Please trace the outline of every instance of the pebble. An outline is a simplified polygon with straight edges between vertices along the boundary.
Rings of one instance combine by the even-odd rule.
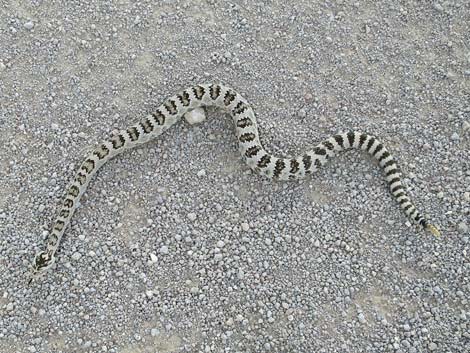
[[[153,253],[150,253],[150,260],[152,263],[156,263],[158,261],[158,257]]]
[[[188,213],[188,215],[187,216],[190,221],[195,221],[197,217],[198,216],[194,213]]]
[[[154,328],[152,328],[150,334],[151,332],[151,336],[154,337],[158,335],[159,335],[160,331],[158,329]]]
[[[460,139],[459,134],[456,132],[454,132],[451,136],[451,140],[456,141]]]
[[[28,30],[30,30],[34,27],[34,23],[31,21],[27,21],[29,22],[24,23],[24,28]]]
[[[442,12],[444,9],[441,4],[440,4],[437,2],[436,1],[433,5],[433,6],[437,11]]]
[[[466,121],[464,121],[462,127],[464,133],[470,130],[470,122]],[[1,70],[1,65],[0,68]]]
[[[244,222],[242,224],[241,222],[241,227],[244,232],[245,230],[245,232],[249,230],[250,227],[248,223]]]
[[[359,313],[358,316],[358,318],[359,322],[363,324],[367,322],[366,321],[365,317],[363,313]]]
[[[469,230],[467,224],[463,222],[460,222],[458,225],[458,229],[460,233],[465,234],[467,234]]]
[[[204,177],[206,175],[206,171],[204,170],[200,170],[197,172],[197,176],[200,177]]]
[[[433,351],[437,349],[437,347],[438,347],[436,343],[432,342],[428,345],[429,350]]]
[[[203,122],[206,118],[206,114],[204,109],[202,108],[198,108],[186,113],[184,116],[188,123],[192,125],[197,124]]]
[[[302,108],[303,109],[300,109],[297,113],[298,117],[303,118],[305,118],[307,116],[307,112],[306,110]]]
[[[169,253],[169,249],[168,246],[164,245],[162,246],[161,246],[159,251],[161,254],[165,254],[165,255]]]
[[[306,93],[304,96],[305,101],[308,103],[309,103],[314,100],[312,99],[314,98],[312,94],[310,93]]]

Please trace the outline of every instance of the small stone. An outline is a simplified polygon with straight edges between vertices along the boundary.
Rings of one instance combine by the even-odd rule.
[[[470,202],[470,192],[465,192],[463,196],[463,197],[466,202]]]
[[[439,192],[438,192],[436,196],[440,199],[442,199],[444,197],[444,193],[441,191]]]
[[[32,353],[36,352],[36,350],[35,346],[29,346],[28,349],[29,352],[34,352]]]
[[[188,123],[192,125],[195,124],[200,123],[206,119],[206,115],[204,109],[202,108],[198,108],[186,113],[184,116]]]
[[[42,203],[40,206],[39,204],[38,210],[39,212],[43,212],[45,208],[45,207]]]
[[[456,132],[454,132],[451,136],[451,140],[456,141],[460,139],[459,134]]]
[[[249,229],[249,224],[245,222],[243,222],[242,224],[241,222],[241,227],[243,231],[248,231]]]
[[[223,248],[225,244],[224,241],[220,240],[217,242],[217,247],[219,248]]]
[[[200,177],[204,177],[206,175],[206,171],[205,170],[201,170],[197,172],[197,176]]]
[[[154,263],[158,261],[158,259],[157,255],[156,255],[152,253],[150,253],[150,260],[153,264]]]
[[[241,280],[245,277],[245,275],[242,269],[239,269],[237,274],[237,278]]]
[[[34,23],[31,21],[29,21],[25,23],[24,26],[25,29],[30,30],[34,27]]]
[[[14,304],[11,302],[7,304],[6,309],[6,310],[10,312],[11,310],[12,312],[14,308]]]
[[[464,121],[462,127],[463,131],[466,132],[470,130],[470,122],[466,121]],[[0,71],[1,69],[1,65],[2,65],[0,62]]]
[[[458,225],[458,229],[460,233],[466,234],[469,230],[467,224],[463,222],[460,222]]]
[[[440,12],[444,10],[441,4],[440,4],[436,2],[437,3],[434,3],[433,7],[438,11]]]
[[[437,349],[437,344],[433,342],[431,342],[428,346],[429,350],[433,351]]]
[[[72,259],[76,261],[80,259],[82,255],[78,252],[76,252],[72,255]]]
[[[307,102],[311,102],[313,99],[314,98],[312,94],[310,93],[306,93],[304,96],[305,101]]]
[[[359,313],[358,315],[358,319],[360,323],[364,324],[366,321],[365,317],[363,313]]]
[[[0,62],[0,72],[5,70],[6,69],[6,65],[2,62]]]
[[[195,221],[197,217],[195,213],[190,213],[187,215],[189,220],[191,221]]]
[[[160,332],[158,329],[154,328],[150,330],[152,331],[150,332],[152,337],[153,337],[157,336]]]
[[[164,254],[168,254],[169,253],[169,249],[168,246],[165,245],[161,246],[160,251],[159,249],[160,253]]]

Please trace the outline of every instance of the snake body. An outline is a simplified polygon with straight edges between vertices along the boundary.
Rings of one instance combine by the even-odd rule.
[[[280,158],[272,155],[265,150],[260,141],[255,114],[248,102],[233,89],[221,84],[200,84],[184,90],[169,98],[153,112],[137,123],[105,140],[87,156],[69,186],[58,215],[47,237],[45,250],[37,253],[32,266],[32,279],[52,266],[62,237],[78,205],[80,199],[96,171],[110,159],[126,150],[154,139],[175,123],[188,112],[199,107],[214,106],[221,108],[232,116],[240,152],[251,169],[271,179],[283,180],[300,179],[314,172],[339,152],[352,148],[365,151],[375,158],[384,171],[391,193],[409,219],[420,227],[427,229],[437,235],[437,229],[426,220],[411,201],[402,182],[396,161],[382,143],[375,137],[365,133],[351,131],[331,136],[312,149],[294,158]]]

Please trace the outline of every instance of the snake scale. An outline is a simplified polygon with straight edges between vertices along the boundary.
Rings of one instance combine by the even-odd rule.
[[[248,102],[233,89],[221,84],[200,84],[184,90],[169,98],[151,114],[136,124],[119,132],[103,142],[86,157],[68,188],[58,215],[53,224],[52,229],[47,235],[46,248],[35,256],[31,271],[31,280],[52,266],[62,237],[81,198],[93,176],[102,165],[115,156],[126,150],[155,138],[175,123],[188,112],[200,107],[213,106],[221,108],[232,116],[240,152],[251,169],[271,179],[283,180],[300,179],[314,172],[339,152],[352,148],[365,151],[375,158],[384,171],[391,193],[407,216],[412,222],[436,235],[440,235],[437,228],[430,224],[416,208],[410,199],[402,182],[396,161],[383,144],[375,137],[365,133],[351,131],[331,136],[312,149],[294,158],[279,158],[268,153],[261,144],[254,112]]]

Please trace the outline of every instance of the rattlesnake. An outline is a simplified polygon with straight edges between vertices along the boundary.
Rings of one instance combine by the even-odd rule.
[[[175,123],[188,112],[207,106],[216,106],[228,112],[233,118],[240,152],[251,169],[269,178],[281,180],[300,179],[314,172],[338,152],[351,148],[365,150],[376,159],[385,172],[390,191],[410,220],[419,226],[439,235],[438,230],[424,218],[411,201],[404,188],[396,161],[379,140],[370,134],[352,131],[331,136],[309,151],[294,158],[278,158],[268,153],[260,142],[255,114],[248,102],[234,90],[222,84],[201,84],[184,90],[168,99],[152,113],[136,124],[102,142],[94,151],[90,153],[80,167],[68,189],[67,193],[51,231],[48,235],[46,249],[37,254],[33,262],[31,280],[53,265],[60,241],[83,194],[96,171],[111,158],[126,150],[155,138]]]

